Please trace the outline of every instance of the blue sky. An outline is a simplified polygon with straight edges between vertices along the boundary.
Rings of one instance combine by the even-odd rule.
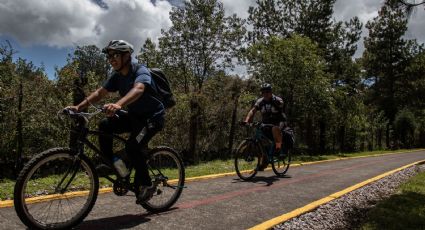
[[[71,0],[0,0],[0,43],[4,43],[7,38],[18,52],[14,57],[21,57],[31,61],[38,66],[44,65],[49,78],[53,78],[55,66],[60,67],[64,66],[68,54],[73,52],[73,46],[93,44],[102,47],[111,39],[124,39],[130,41],[139,50],[145,39],[149,37],[156,41],[161,35],[161,29],[166,29],[172,26],[168,16],[173,6],[181,5],[183,0]],[[334,19],[339,20],[348,20],[356,15],[364,23],[376,16],[379,9],[383,5],[383,0],[337,0],[334,9]],[[422,7],[415,12],[409,22],[409,29],[406,35],[407,38],[415,38],[421,43],[425,42],[425,11]],[[248,7],[255,4],[255,0],[222,0],[227,15],[235,13],[239,16],[246,19]],[[363,49],[363,43],[359,42],[357,56],[361,55]],[[367,36],[367,31],[364,27],[362,36]]]
[[[20,57],[28,60],[33,62],[35,66],[39,67],[44,66],[46,72],[50,79],[53,79],[55,75],[55,67],[61,67],[65,65],[68,52],[69,53],[73,53],[73,47],[54,48],[43,45],[38,44],[26,46],[22,46],[19,42],[10,37],[4,36],[0,36],[0,41],[3,42],[7,40],[10,42],[14,50],[18,52],[14,55],[15,60]]]

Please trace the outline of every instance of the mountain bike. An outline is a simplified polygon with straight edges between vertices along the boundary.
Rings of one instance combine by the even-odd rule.
[[[282,147],[279,152],[276,152],[274,148],[275,144],[274,140],[267,137],[262,130],[265,127],[272,127],[273,125],[256,122],[251,124],[243,124],[244,126],[251,127],[255,127],[255,131],[253,136],[242,141],[239,145],[235,153],[234,165],[237,175],[243,180],[251,180],[264,166],[264,168],[269,164],[271,164],[273,172],[280,177],[286,174],[290,166],[291,158],[290,150],[286,148]]]
[[[75,125],[72,131],[78,138],[77,144],[71,148],[62,147],[49,149],[33,157],[25,166],[19,174],[14,190],[14,204],[16,212],[22,222],[31,229],[69,229],[82,222],[92,209],[96,201],[99,190],[99,174],[95,167],[93,158],[83,151],[85,146],[92,150],[102,163],[108,165],[112,172],[101,176],[113,183],[113,192],[119,196],[124,196],[129,191],[135,192],[134,185],[128,177],[122,178],[110,162],[91,140],[100,135],[111,135],[88,129],[89,119],[101,111],[99,109],[92,113],[76,112],[64,109],[60,114]],[[151,212],[159,212],[167,210],[176,202],[182,193],[185,177],[185,172],[182,161],[178,153],[170,147],[160,146],[149,150],[147,157],[147,164],[155,191],[151,199],[141,204],[147,210]],[[127,140],[117,135],[112,135],[114,140],[124,144]],[[132,169],[131,162],[126,162],[131,173]],[[116,116],[123,113],[127,111],[119,111]]]

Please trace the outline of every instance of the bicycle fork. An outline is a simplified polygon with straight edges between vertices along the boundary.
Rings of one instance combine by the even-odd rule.
[[[55,192],[60,192],[60,194],[64,194],[67,189],[71,183],[74,179],[81,164],[80,165],[81,161],[80,158],[77,156],[76,155],[72,164],[67,170],[63,177],[55,189]],[[60,189],[62,185],[63,184],[70,173],[72,173],[71,177],[70,178],[66,184],[62,189]]]

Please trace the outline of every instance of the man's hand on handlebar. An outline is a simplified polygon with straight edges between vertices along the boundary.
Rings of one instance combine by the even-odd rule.
[[[68,106],[63,109],[65,110],[69,110],[75,112],[79,112],[79,109],[81,109],[77,106]]]
[[[246,121],[241,121],[239,122],[240,126],[249,126],[252,124]]]
[[[114,116],[117,111],[122,109],[122,107],[120,105],[112,103],[108,104],[107,104],[103,106],[103,110],[106,114],[109,118],[110,117]]]
[[[77,114],[89,115],[90,116],[94,115],[100,112],[102,112],[106,114],[106,116],[111,117],[117,117],[117,119],[120,115],[124,115],[128,114],[128,112],[124,110],[122,110],[120,105],[111,103],[112,104],[107,104],[102,107],[99,107],[93,106],[96,110],[95,112],[89,113],[82,113],[81,114],[80,109],[82,109],[77,106],[69,106],[65,107],[62,111],[62,113],[70,115]]]

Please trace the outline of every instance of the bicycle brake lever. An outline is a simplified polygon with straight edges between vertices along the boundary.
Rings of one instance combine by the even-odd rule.
[[[116,118],[119,118],[120,115],[118,114],[123,114],[121,115],[125,114],[123,115],[128,114],[128,112],[124,110],[120,109],[121,110],[117,110],[114,115]]]
[[[72,110],[67,108],[64,108],[62,111],[62,113],[68,115],[72,115],[76,113]]]

